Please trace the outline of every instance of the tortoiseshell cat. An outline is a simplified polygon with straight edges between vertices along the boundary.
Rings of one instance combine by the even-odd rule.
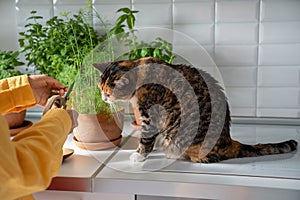
[[[148,57],[135,60],[129,60],[107,63],[97,63],[93,65],[100,71],[101,77],[98,85],[102,92],[102,99],[110,103],[117,101],[129,101],[137,106],[140,113],[142,125],[140,142],[136,152],[129,158],[134,161],[143,161],[152,150],[157,136],[162,133],[163,139],[162,145],[165,153],[169,158],[184,159],[191,160],[192,162],[211,163],[233,158],[249,157],[290,152],[296,149],[297,143],[294,139],[280,143],[266,144],[246,145],[234,140],[230,136],[230,127],[231,121],[229,107],[226,97],[222,88],[214,78],[202,70],[197,69],[191,66],[169,64],[152,57]]]

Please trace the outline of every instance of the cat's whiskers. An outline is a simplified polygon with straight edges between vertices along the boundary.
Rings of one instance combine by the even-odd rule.
[[[113,103],[108,104],[110,105],[110,110],[113,112],[117,112],[117,108],[116,104],[112,102]]]
[[[118,105],[114,103],[111,103],[110,105],[110,109],[112,113],[114,113],[113,117],[117,118],[115,120],[120,122],[121,120],[121,113],[117,111],[121,111],[120,110]]]

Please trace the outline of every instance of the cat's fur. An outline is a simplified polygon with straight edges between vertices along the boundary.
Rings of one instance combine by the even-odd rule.
[[[176,65],[168,64],[155,58],[148,57],[135,60],[129,60],[107,63],[99,63],[93,65],[99,70],[101,75],[100,80],[98,85],[102,92],[102,98],[110,103],[118,100],[125,101],[130,101],[136,105],[140,113],[142,125],[140,142],[136,152],[130,158],[135,161],[142,161],[153,149],[156,137],[161,133],[163,137],[163,148],[166,155],[171,158],[187,159],[193,162],[211,163],[233,158],[249,157],[290,152],[295,150],[297,146],[297,142],[293,140],[278,143],[266,144],[246,145],[234,140],[230,136],[230,125],[231,121],[229,108],[226,97],[222,88],[214,78],[207,73],[203,71],[187,65]]]

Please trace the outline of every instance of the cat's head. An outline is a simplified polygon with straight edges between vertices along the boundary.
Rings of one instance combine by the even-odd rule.
[[[129,71],[135,66],[129,61],[125,62],[123,61],[121,62],[96,63],[92,65],[99,71],[101,76],[98,83],[98,87],[100,88],[103,100],[108,103],[112,103],[116,101],[129,101],[133,96],[135,91],[136,77],[135,73]]]

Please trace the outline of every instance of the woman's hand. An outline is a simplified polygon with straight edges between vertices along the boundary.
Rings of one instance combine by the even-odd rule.
[[[56,91],[56,93],[62,96],[67,90],[67,88],[57,80],[46,75],[31,75],[27,77],[35,97],[36,101],[36,103],[42,106],[45,106],[49,97],[50,97],[52,92],[55,91]]]

